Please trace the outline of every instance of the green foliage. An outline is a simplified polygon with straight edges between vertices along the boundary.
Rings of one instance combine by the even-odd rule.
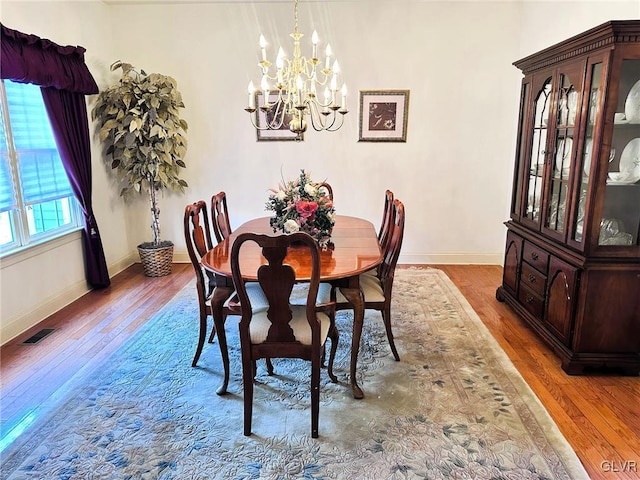
[[[156,73],[146,74],[142,69],[139,73],[130,64],[117,61],[111,67],[112,72],[120,68],[123,74],[118,81],[99,93],[92,111],[92,119],[98,123],[100,141],[106,146],[105,159],[116,172],[123,186],[120,195],[127,196],[133,193],[148,193],[150,200],[153,219],[154,244],[159,242],[159,229],[157,223],[158,210],[156,192],[165,189],[183,193],[188,184],[180,176],[181,169],[187,167],[183,161],[187,148],[186,132],[188,128],[187,122],[180,118],[179,110],[185,107],[177,87],[177,82],[171,77]]]

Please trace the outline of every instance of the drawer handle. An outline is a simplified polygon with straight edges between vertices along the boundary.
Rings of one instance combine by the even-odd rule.
[[[533,302],[534,300],[534,298],[532,296],[528,295],[526,297],[526,303],[530,303],[529,304]]]
[[[531,284],[532,283],[536,283],[536,279],[537,280],[535,275],[531,274],[530,273],[528,277]]]
[[[536,252],[532,252],[531,254],[531,258],[534,260],[538,260],[538,258],[539,258],[537,253]]]

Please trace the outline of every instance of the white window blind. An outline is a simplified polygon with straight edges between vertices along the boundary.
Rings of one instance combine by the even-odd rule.
[[[5,132],[6,130],[4,122],[4,112],[0,111],[0,146],[1,150],[0,167],[0,212],[6,212],[16,207],[16,202],[14,194],[11,170],[9,162],[7,142]]]
[[[35,85],[3,81],[4,87],[2,119],[0,137],[0,153],[2,158],[0,168],[0,215],[5,215],[0,221],[0,246],[28,245],[35,237],[39,239],[78,226],[75,199],[59,155],[39,87]]]

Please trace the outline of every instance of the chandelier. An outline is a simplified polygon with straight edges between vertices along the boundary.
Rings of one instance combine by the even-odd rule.
[[[288,58],[280,46],[275,63],[275,74],[270,74],[270,68],[273,64],[267,60],[266,48],[267,42],[261,33],[259,41],[261,60],[258,65],[262,73],[259,92],[252,81],[248,84],[249,104],[245,111],[249,112],[252,124],[257,130],[279,130],[287,127],[300,138],[307,129],[307,117],[313,129],[317,131],[336,131],[342,126],[345,114],[349,112],[346,107],[347,88],[344,82],[339,91],[338,82],[340,67],[338,61],[334,58],[329,44],[326,45],[324,63],[318,57],[318,35],[315,29],[312,35],[312,54],[310,58],[301,55],[300,40],[304,35],[298,31],[298,0],[294,0],[294,31],[290,35],[293,40],[293,58]],[[264,126],[256,124],[252,115],[259,107],[265,119]],[[256,96],[258,92],[262,93],[262,104],[256,107]]]

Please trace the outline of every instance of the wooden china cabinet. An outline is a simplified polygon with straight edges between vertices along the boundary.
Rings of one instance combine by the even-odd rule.
[[[605,369],[636,376],[640,371],[640,20],[608,22],[514,63],[524,74],[521,92],[517,147],[510,220],[506,222],[507,230],[503,282],[496,292],[498,300],[507,302],[560,357],[563,369],[570,374],[582,374],[594,369]]]

